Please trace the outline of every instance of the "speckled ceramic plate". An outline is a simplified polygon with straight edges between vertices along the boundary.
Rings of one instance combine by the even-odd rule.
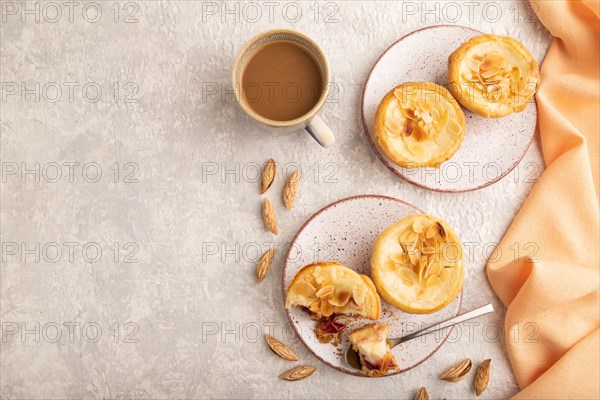
[[[441,168],[423,168],[409,169],[398,166],[381,151],[374,135],[374,115],[383,96],[400,83],[415,81],[427,81],[436,83],[447,88],[447,62],[449,55],[465,41],[483,33],[466,27],[456,26],[435,26],[416,31],[402,38],[386,50],[377,61],[371,71],[364,87],[362,103],[363,125],[369,141],[379,159],[392,171],[406,180],[419,186],[437,191],[454,192],[462,192],[482,188],[500,180],[516,167],[525,154],[533,138],[536,126],[537,112],[536,105],[533,101],[525,111],[496,119],[486,119],[463,108],[466,117],[467,129],[462,146],[451,159],[441,164]]]
[[[301,228],[292,242],[284,265],[282,282],[284,302],[288,287],[296,273],[306,265],[322,260],[336,260],[361,274],[370,275],[370,261],[372,246],[376,238],[385,228],[408,215],[423,212],[413,206],[398,199],[382,196],[367,195],[343,199],[324,208],[311,217]],[[348,345],[347,332],[373,321],[359,319],[351,321],[344,333],[342,341],[337,347],[330,343],[321,343],[315,336],[315,323],[303,309],[293,308],[286,311],[293,328],[305,346],[326,364],[340,371],[357,376],[364,376],[361,372],[347,366],[342,354]],[[405,313],[382,301],[383,313],[380,321],[388,323],[390,327],[390,337],[398,337],[438,323],[457,315],[460,309],[462,296],[462,291],[450,305],[433,314],[411,314]],[[392,350],[400,369],[388,372],[388,376],[397,374],[415,367],[423,362],[439,349],[452,331],[448,329],[442,333],[431,334],[402,344]]]

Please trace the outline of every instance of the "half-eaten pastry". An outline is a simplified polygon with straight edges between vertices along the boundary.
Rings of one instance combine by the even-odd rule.
[[[384,323],[379,323],[368,325],[352,332],[347,336],[354,349],[359,355],[362,367],[362,371],[366,374],[373,377],[383,376],[391,369],[396,368],[396,363],[391,351],[390,347],[387,343],[388,329],[388,325]]]
[[[505,116],[512,113],[524,111],[531,101],[537,89],[539,81],[539,69],[538,64],[529,51],[518,41],[510,37],[488,34],[475,37],[464,43],[449,56],[448,65],[448,77],[451,91],[454,96],[464,107],[477,114],[489,118],[496,118]]]
[[[306,266],[297,273],[288,288],[285,304],[286,308],[297,306],[304,307],[317,317],[329,317],[334,314],[345,314],[356,315],[375,320],[381,317],[381,300],[371,279],[365,275],[361,275],[351,269],[333,261],[327,262],[319,262]]]
[[[371,268],[373,280],[382,298],[393,306],[410,313],[432,313],[448,305],[457,295],[462,287],[464,270],[462,245],[459,238],[445,221],[427,214],[414,214],[406,217],[385,229],[375,241],[371,261]]]
[[[455,154],[462,144],[466,130],[465,116],[460,106],[447,89],[430,82],[412,82],[399,85],[390,91],[382,100],[375,115],[375,135],[382,151],[395,163],[399,166],[409,168],[432,167],[439,168],[441,163],[448,160]]]

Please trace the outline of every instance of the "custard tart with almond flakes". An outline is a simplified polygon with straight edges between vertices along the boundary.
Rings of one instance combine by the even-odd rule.
[[[464,107],[481,116],[488,118],[498,118],[517,112],[523,112],[532,100],[539,83],[539,67],[537,62],[528,50],[518,41],[509,37],[490,34],[484,34],[473,38],[464,43],[449,56],[448,63],[448,77],[450,91],[454,96]]]
[[[406,217],[385,229],[378,237],[375,242],[371,259],[371,275],[381,297],[390,304],[408,313],[432,313],[446,306],[455,298],[462,288],[464,270],[462,245],[459,238],[445,221],[427,214],[414,214]]]
[[[400,85],[391,90],[381,101],[375,115],[375,135],[382,150],[393,162],[402,167],[409,168],[432,167],[439,168],[441,163],[450,159],[459,149],[463,141],[466,130],[465,116],[460,106],[447,89],[430,82],[408,82]]]
[[[297,273],[288,288],[285,304],[285,308],[295,307],[303,307],[309,310],[315,318],[328,317],[338,314],[358,315],[373,320],[380,318],[381,314],[381,300],[371,279],[365,275],[361,275],[351,269],[333,261],[319,262],[306,266]]]
[[[354,349],[359,354],[359,358],[362,366],[362,371],[367,375],[373,377],[377,377],[385,375],[389,370],[397,368],[397,365],[387,341],[389,326],[384,323],[378,323],[365,326],[350,333],[348,338]]]

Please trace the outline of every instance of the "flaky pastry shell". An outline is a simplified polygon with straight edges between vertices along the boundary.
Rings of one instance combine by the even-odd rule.
[[[460,147],[463,141],[466,130],[465,116],[460,106],[447,89],[430,82],[408,82],[397,86],[385,95],[379,105],[375,115],[375,135],[381,149],[393,162],[402,167],[411,168],[432,167],[439,168],[441,163],[450,159]]]
[[[319,262],[306,266],[297,273],[288,288],[285,304],[285,308],[297,306],[306,308],[318,316],[328,317],[334,314],[344,314],[357,315],[374,320],[381,317],[381,301],[374,285],[370,278],[357,272],[334,261]]]
[[[539,67],[537,62],[528,50],[518,41],[510,37],[488,34],[484,34],[473,38],[464,43],[449,56],[448,63],[448,71],[449,89],[457,100],[467,109],[481,116],[488,118],[497,118],[525,110],[531,101],[539,85]]]
[[[464,270],[462,245],[459,238],[445,221],[427,214],[415,214],[403,218],[384,230],[375,241],[371,261],[371,275],[381,297],[390,304],[406,312],[413,313],[432,313],[448,305],[456,296],[462,288]]]

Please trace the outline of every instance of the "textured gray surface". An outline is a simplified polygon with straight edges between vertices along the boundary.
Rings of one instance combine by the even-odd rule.
[[[2,180],[1,201],[1,398],[412,398],[418,386],[427,386],[433,398],[474,398],[471,378],[457,384],[440,383],[436,375],[459,358],[493,358],[491,383],[485,398],[505,398],[518,391],[502,342],[502,308],[484,276],[487,244],[499,241],[544,165],[536,142],[514,173],[492,186],[476,192],[457,194],[432,193],[401,181],[376,159],[363,133],[359,113],[361,89],[371,65],[388,45],[415,28],[443,23],[456,23],[520,39],[540,61],[550,41],[547,33],[519,1],[449,5],[443,2],[288,2],[228,3],[189,1],[107,2],[74,2],[72,12],[58,1],[61,13],[39,2],[39,16],[21,13],[25,6],[34,11],[36,2],[2,2],[1,43],[2,106],[1,135]],[[396,196],[449,221],[467,245],[464,310],[492,301],[500,311],[469,329],[465,328],[422,366],[398,376],[377,381],[347,376],[321,364],[291,335],[281,302],[280,271],[286,247],[304,221],[318,209],[340,198],[368,193]],[[234,104],[229,78],[235,53],[251,35],[273,27],[295,28],[315,38],[328,53],[338,91],[322,114],[337,134],[336,146],[324,151],[304,133],[272,135],[250,124]],[[317,365],[319,371],[307,381],[290,383],[275,378],[290,364],[273,356],[262,341],[261,332],[271,330],[290,343],[304,362]],[[271,156],[279,163],[277,181],[267,194],[279,212],[280,235],[275,239],[261,225],[256,166]],[[286,167],[300,166],[303,177],[295,211],[285,213],[280,195]],[[275,244],[279,249],[271,273],[260,287],[255,284],[254,269],[258,254]],[[103,91],[99,101],[93,102],[98,86]],[[23,94],[23,84],[34,92]]]

